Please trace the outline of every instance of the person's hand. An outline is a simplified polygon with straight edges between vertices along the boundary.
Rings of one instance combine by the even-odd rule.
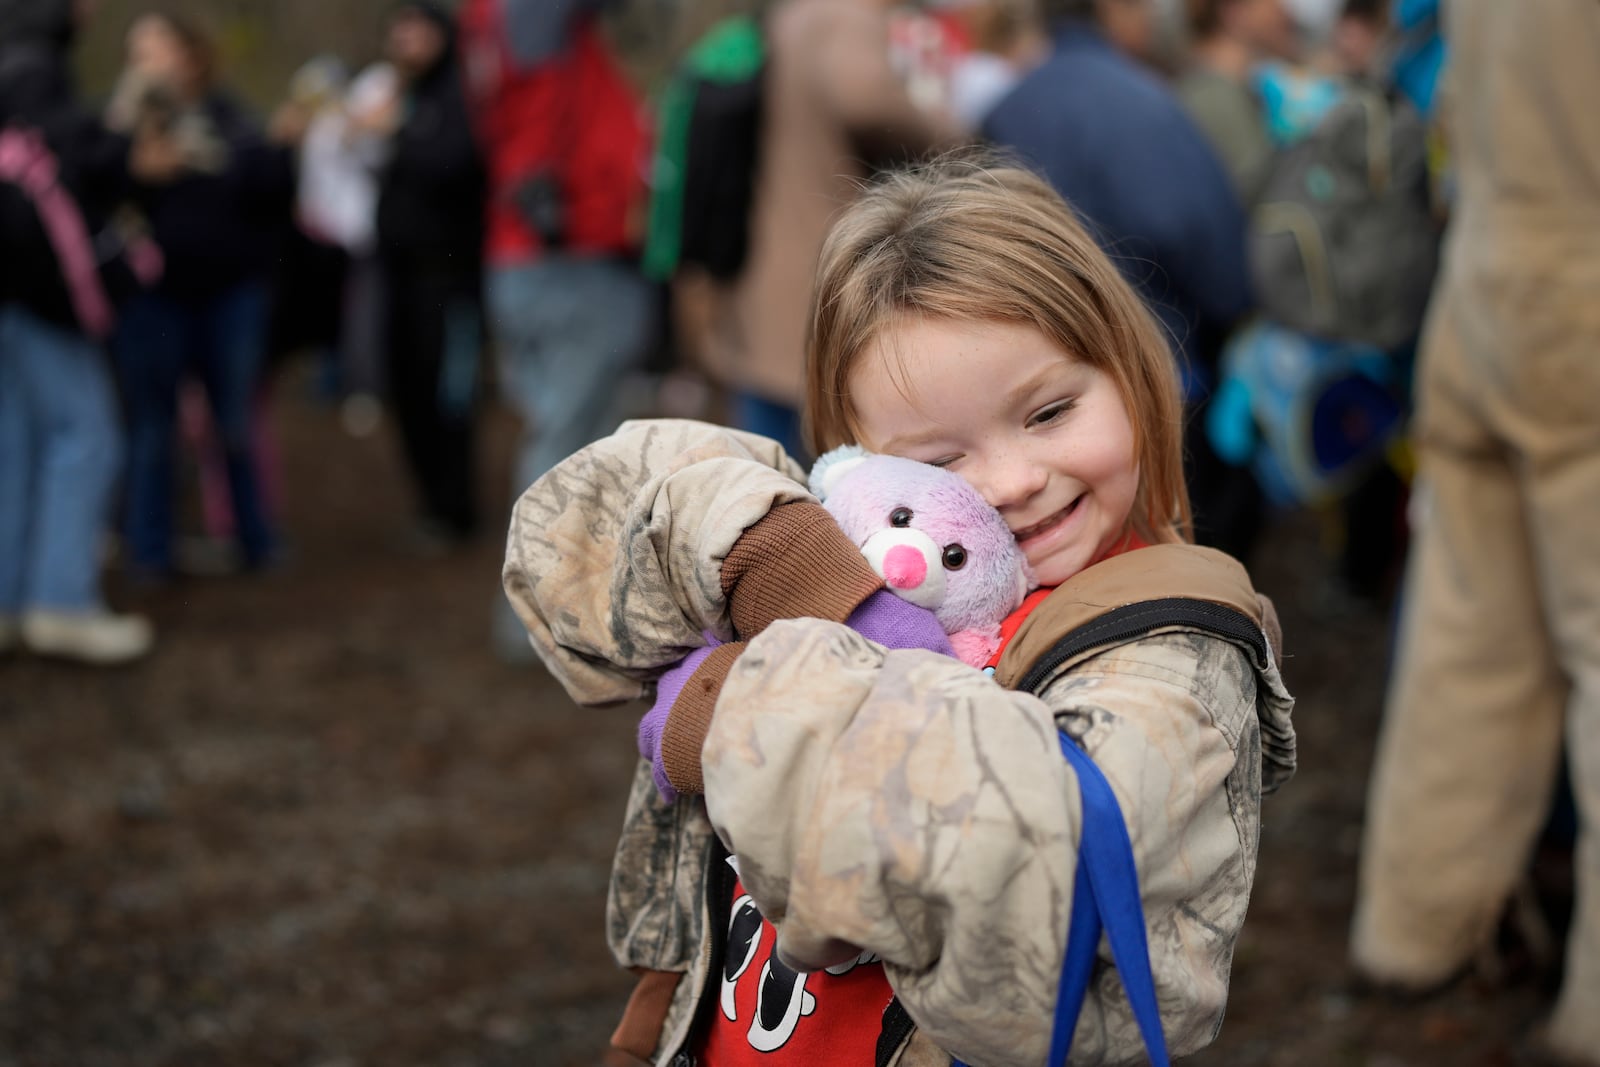
[[[655,701],[640,721],[638,728],[638,747],[641,757],[651,762],[653,778],[659,794],[667,802],[675,801],[679,794],[668,777],[663,759],[661,739],[673,706],[686,684],[700,666],[722,642],[708,632],[704,635],[708,641],[708,645],[694,652],[662,674],[658,681]]]
[[[931,610],[912,604],[886,589],[874,593],[859,605],[846,621],[846,625],[868,639],[892,649],[925,649],[954,657],[954,651],[949,639]]]

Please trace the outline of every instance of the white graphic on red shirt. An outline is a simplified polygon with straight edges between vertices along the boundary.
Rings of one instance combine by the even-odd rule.
[[[770,1053],[784,1047],[795,1035],[803,1019],[817,1013],[817,998],[805,988],[812,974],[798,972],[783,963],[775,954],[776,930],[763,920],[751,896],[740,889],[731,908],[718,1000],[721,1016],[730,1023],[739,1023],[741,1001],[749,1015],[749,1025],[744,1037],[750,1048],[762,1053]],[[818,981],[844,976],[862,965],[880,962],[876,953],[864,952],[857,957],[826,969]],[[741,998],[735,997],[742,978],[758,963],[753,1011],[748,987]]]

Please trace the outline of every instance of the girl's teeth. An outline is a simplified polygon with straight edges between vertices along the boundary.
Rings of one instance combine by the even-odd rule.
[[[1075,508],[1081,498],[1075,499],[1065,508],[1046,519],[1014,534],[1014,538],[1019,541],[1027,540],[1044,532],[1063,521]]]

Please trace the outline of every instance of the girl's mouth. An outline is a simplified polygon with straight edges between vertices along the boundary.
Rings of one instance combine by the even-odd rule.
[[[1071,518],[1076,512],[1085,497],[1080,493],[1068,506],[1038,523],[1015,531],[1013,535],[1017,543],[1021,545],[1051,531]]]

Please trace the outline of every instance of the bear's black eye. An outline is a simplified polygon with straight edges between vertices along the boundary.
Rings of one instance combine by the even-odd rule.
[[[898,528],[906,528],[910,526],[913,518],[913,513],[910,508],[900,507],[895,509],[891,512],[890,519],[891,526]]]
[[[946,570],[954,571],[962,568],[967,561],[967,553],[962,545],[955,543],[944,547],[942,554],[942,564]]]

